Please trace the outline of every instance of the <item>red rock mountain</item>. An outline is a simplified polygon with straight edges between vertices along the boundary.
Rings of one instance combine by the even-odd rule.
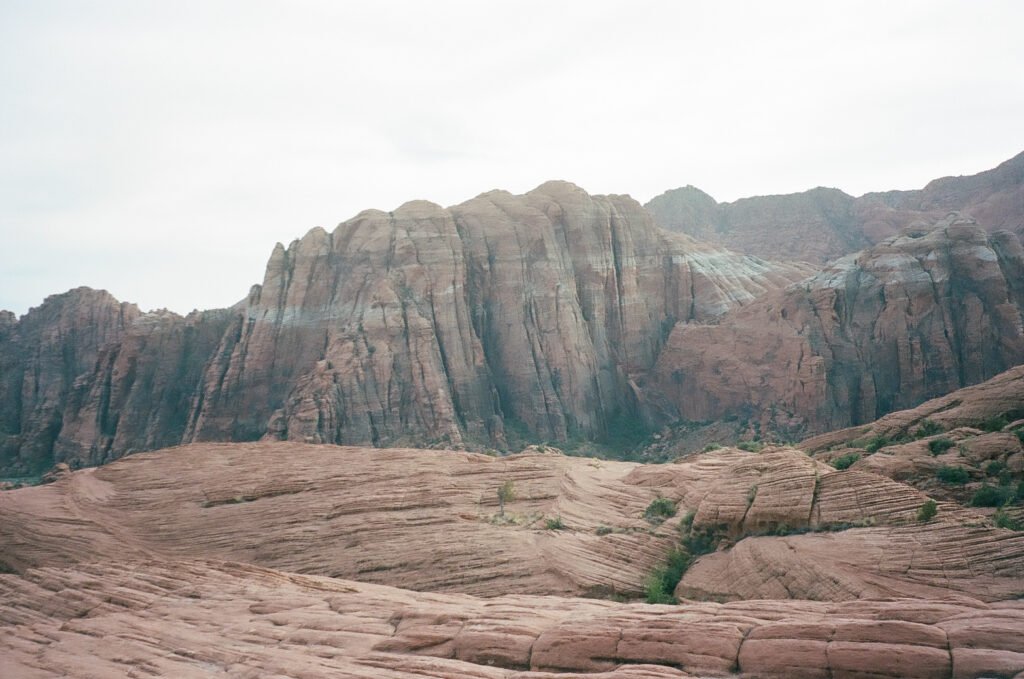
[[[695,187],[689,186],[669,191],[653,199],[645,205],[659,224],[671,230],[683,232],[730,249],[776,260],[800,260],[822,264],[877,243],[912,225],[930,225],[953,210],[969,214],[990,231],[1009,230],[1024,238],[1024,152],[993,169],[974,175],[936,179],[920,190],[867,193],[857,199],[836,189],[818,188],[796,194],[754,197],[721,204]]]
[[[874,420],[887,412],[912,407],[925,400],[986,379],[1024,361],[1024,251],[1015,236],[1002,232],[990,235],[969,218],[953,214],[929,232],[912,230],[837,261],[813,278],[765,295],[754,303],[725,315],[713,324],[680,323],[675,327],[652,372],[649,385],[666,396],[683,419],[701,421],[733,416],[746,417],[769,429],[811,434]]]
[[[550,182],[521,197],[497,190],[448,209],[424,202],[407,203],[392,213],[366,211],[329,233],[319,228],[271,254],[264,283],[233,309],[181,316],[122,309],[104,293],[77,290],[51,299],[16,323],[6,321],[1,385],[20,396],[0,402],[6,454],[1,466],[24,472],[61,460],[76,466],[100,464],[130,452],[192,441],[272,439],[380,445],[408,443],[501,445],[508,422],[548,439],[605,436],[609,420],[635,414],[643,397],[634,380],[652,366],[675,321],[704,322],[811,272],[806,266],[778,265],[705,245],[687,236],[661,231],[638,203],[625,196],[591,196],[568,182]]]

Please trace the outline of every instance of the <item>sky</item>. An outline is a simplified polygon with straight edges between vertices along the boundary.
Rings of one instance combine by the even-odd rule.
[[[629,194],[643,203],[666,190],[692,183],[721,201],[829,186],[857,195],[876,190],[920,188],[933,178],[984,171],[1024,150],[1024,2],[861,1],[855,2],[608,2],[479,2],[136,0],[0,0],[0,307],[21,315],[48,295],[82,285],[108,290],[120,300],[182,312],[233,305],[259,281],[275,242],[289,243],[317,225],[329,229],[367,208],[390,210],[413,198],[452,206],[496,187],[521,194],[552,178],[571,181],[592,193]]]

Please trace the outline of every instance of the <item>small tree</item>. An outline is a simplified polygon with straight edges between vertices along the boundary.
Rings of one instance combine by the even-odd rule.
[[[500,509],[499,511],[499,515],[504,517],[504,507],[506,502],[511,502],[515,500],[515,493],[513,481],[509,478],[499,487],[497,491]]]
[[[933,500],[927,500],[919,509],[916,517],[919,522],[928,522],[937,515],[937,503]]]

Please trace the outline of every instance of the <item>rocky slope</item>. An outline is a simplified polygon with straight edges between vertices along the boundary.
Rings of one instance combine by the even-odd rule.
[[[772,264],[707,246],[688,237],[659,230],[639,204],[624,196],[591,196],[567,182],[550,182],[520,197],[497,190],[448,209],[424,202],[408,203],[392,213],[366,211],[329,233],[319,228],[271,255],[264,282],[232,309],[179,316],[122,311],[117,319],[78,312],[72,322],[88,325],[95,338],[64,332],[63,309],[90,307],[53,298],[16,323],[8,317],[0,331],[4,389],[27,395],[5,400],[2,420],[6,444],[2,465],[14,472],[37,471],[58,460],[75,467],[105,462],[130,452],[190,441],[274,439],[361,444],[503,445],[507,423],[547,439],[604,438],[610,421],[635,417],[643,398],[634,378],[651,366],[675,320],[704,321],[808,274],[808,267]],[[76,291],[77,296],[100,295],[109,309],[121,309],[108,295]],[[59,389],[34,385],[35,376]]]
[[[0,672],[9,679],[73,676],[88,679],[147,676],[200,677],[323,677],[413,679],[426,676],[471,679],[680,679],[691,676],[905,678],[1019,677],[1024,669],[1024,651],[1019,640],[1024,624],[1024,604],[902,600],[846,603],[792,602],[687,603],[676,607],[516,595],[482,599],[460,595],[424,594],[377,585],[293,574],[224,562],[168,562],[151,560],[126,564],[100,563],[74,568],[43,568],[22,576],[0,575]]]
[[[933,223],[951,211],[960,211],[970,215],[991,231],[1010,230],[1024,240],[1024,156],[1023,152],[993,169],[974,175],[936,179],[920,190],[871,193],[855,198],[836,189],[818,188],[798,194],[754,197],[721,204],[697,188],[689,186],[669,191],[653,199],[645,205],[659,224],[671,230],[683,232],[736,251],[774,259],[802,260],[822,264],[877,243],[913,225]]]
[[[983,380],[1024,361],[1024,251],[1016,237],[1004,232],[989,235],[969,218],[953,214],[930,231],[910,231],[857,254],[844,257],[813,278],[769,294],[711,324],[680,323],[675,327],[646,384],[664,394],[684,420],[703,421],[731,417],[750,420],[764,430],[789,434],[815,433],[872,421],[884,413],[914,406],[925,400]]]
[[[837,471],[789,447],[753,452],[725,448],[662,466],[533,454],[499,458],[454,451],[357,449],[261,441],[247,444],[204,444],[133,455],[104,466],[78,471],[48,485],[0,493],[0,539],[6,574],[0,575],[0,672],[6,677],[176,675],[409,677],[428,676],[536,679],[570,676],[616,678],[707,676],[1010,677],[1024,671],[1024,590],[1024,534],[993,527],[980,512],[945,502],[927,523],[914,517],[925,496],[907,486],[864,471]],[[566,597],[572,594],[634,594],[682,533],[714,535],[719,548],[695,560],[676,590],[691,599],[671,606]],[[651,500],[660,496],[676,502],[678,513],[661,523],[642,518]],[[496,519],[497,486],[512,478],[518,497],[507,504],[505,520]],[[812,532],[770,537],[783,525]],[[563,529],[547,529],[541,519],[561,516]]]

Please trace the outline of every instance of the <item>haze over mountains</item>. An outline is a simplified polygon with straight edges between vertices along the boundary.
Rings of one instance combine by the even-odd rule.
[[[793,437],[862,422],[989,377],[1024,360],[1024,261],[1018,236],[988,231],[1024,229],[1024,153],[986,173],[933,181],[923,191],[873,194],[857,199],[821,189],[793,196],[753,198],[719,206],[687,188],[665,194],[644,207],[625,196],[592,196],[566,182],[549,182],[520,197],[496,190],[447,209],[420,200],[390,212],[366,211],[329,233],[319,228],[271,254],[264,281],[235,307],[180,316],[167,312],[145,313],[100,291],[79,289],[49,298],[20,319],[0,315],[0,468],[15,474],[37,472],[63,460],[75,467],[105,463],[131,452],[191,442],[270,439],[384,446],[404,444],[506,448],[508,427],[543,441],[602,440],[615,428],[654,429],[682,419],[752,418],[760,428]],[[733,250],[658,228],[655,221],[730,245]],[[834,255],[847,255],[798,286],[791,286]]]

